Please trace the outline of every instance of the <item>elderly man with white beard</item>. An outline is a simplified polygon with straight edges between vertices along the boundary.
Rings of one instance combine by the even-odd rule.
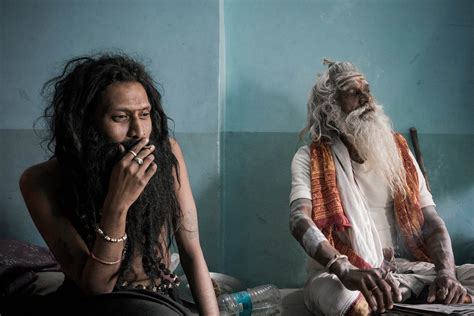
[[[448,304],[471,303],[474,292],[474,265],[455,266],[450,237],[443,221],[438,215],[422,174],[403,137],[393,131],[390,120],[373,98],[367,80],[352,64],[345,62],[332,62],[325,60],[328,70],[319,76],[309,99],[307,125],[301,132],[302,137],[308,133],[312,144],[299,148],[292,161],[292,188],[290,196],[290,231],[310,257],[308,264],[308,280],[304,289],[304,298],[307,308],[314,313],[330,315],[362,315],[377,312],[381,313],[393,308],[395,302],[419,302]]]

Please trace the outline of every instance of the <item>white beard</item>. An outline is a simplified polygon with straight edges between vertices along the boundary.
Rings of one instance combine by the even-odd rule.
[[[386,179],[393,197],[396,192],[406,195],[406,174],[400,154],[392,133],[391,121],[385,114],[381,106],[374,103],[371,105],[367,104],[364,106],[351,112],[348,115],[341,111],[341,120],[335,123],[340,131],[354,147],[361,158],[377,173]],[[364,112],[371,108],[375,110],[365,113]]]

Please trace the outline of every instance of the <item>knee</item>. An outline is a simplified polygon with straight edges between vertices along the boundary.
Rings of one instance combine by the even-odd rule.
[[[308,281],[304,289],[304,301],[307,308],[312,312],[316,314],[321,313],[327,315],[344,315],[349,309],[360,293],[360,292],[347,290],[335,275],[324,273],[321,275],[313,278]]]
[[[369,305],[365,298],[364,298],[362,294],[360,294],[350,307],[348,311],[347,311],[345,315],[352,316],[364,316],[369,315],[371,314],[371,310]]]

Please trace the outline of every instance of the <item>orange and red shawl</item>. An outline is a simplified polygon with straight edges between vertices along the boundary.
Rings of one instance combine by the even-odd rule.
[[[351,245],[343,242],[334,232],[344,231],[352,226],[344,212],[337,186],[336,169],[330,146],[326,141],[312,142],[310,149],[310,166],[312,201],[312,219],[328,240],[340,253],[347,255],[351,263],[361,269],[371,268],[371,266],[353,250]],[[394,202],[395,218],[399,231],[407,247],[414,257],[421,261],[430,261],[423,240],[421,231],[424,220],[423,214],[419,202],[418,175],[414,164],[409,154],[408,144],[401,134],[395,133],[394,137],[406,171],[407,193],[405,197],[400,193],[395,194]]]

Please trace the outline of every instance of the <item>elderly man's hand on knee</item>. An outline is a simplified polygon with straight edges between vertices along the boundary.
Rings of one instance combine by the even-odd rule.
[[[453,274],[440,271],[429,288],[429,293],[427,299],[428,303],[439,302],[445,304],[460,304],[465,303],[465,298],[468,291],[464,288]]]
[[[389,270],[376,268],[372,269],[359,269],[355,267],[348,260],[341,260],[332,266],[331,272],[337,275],[337,276],[346,288],[350,290],[357,290],[361,292],[372,310],[383,313],[388,309],[393,309],[393,302],[400,302],[402,298],[400,290],[398,286],[392,277]]]

